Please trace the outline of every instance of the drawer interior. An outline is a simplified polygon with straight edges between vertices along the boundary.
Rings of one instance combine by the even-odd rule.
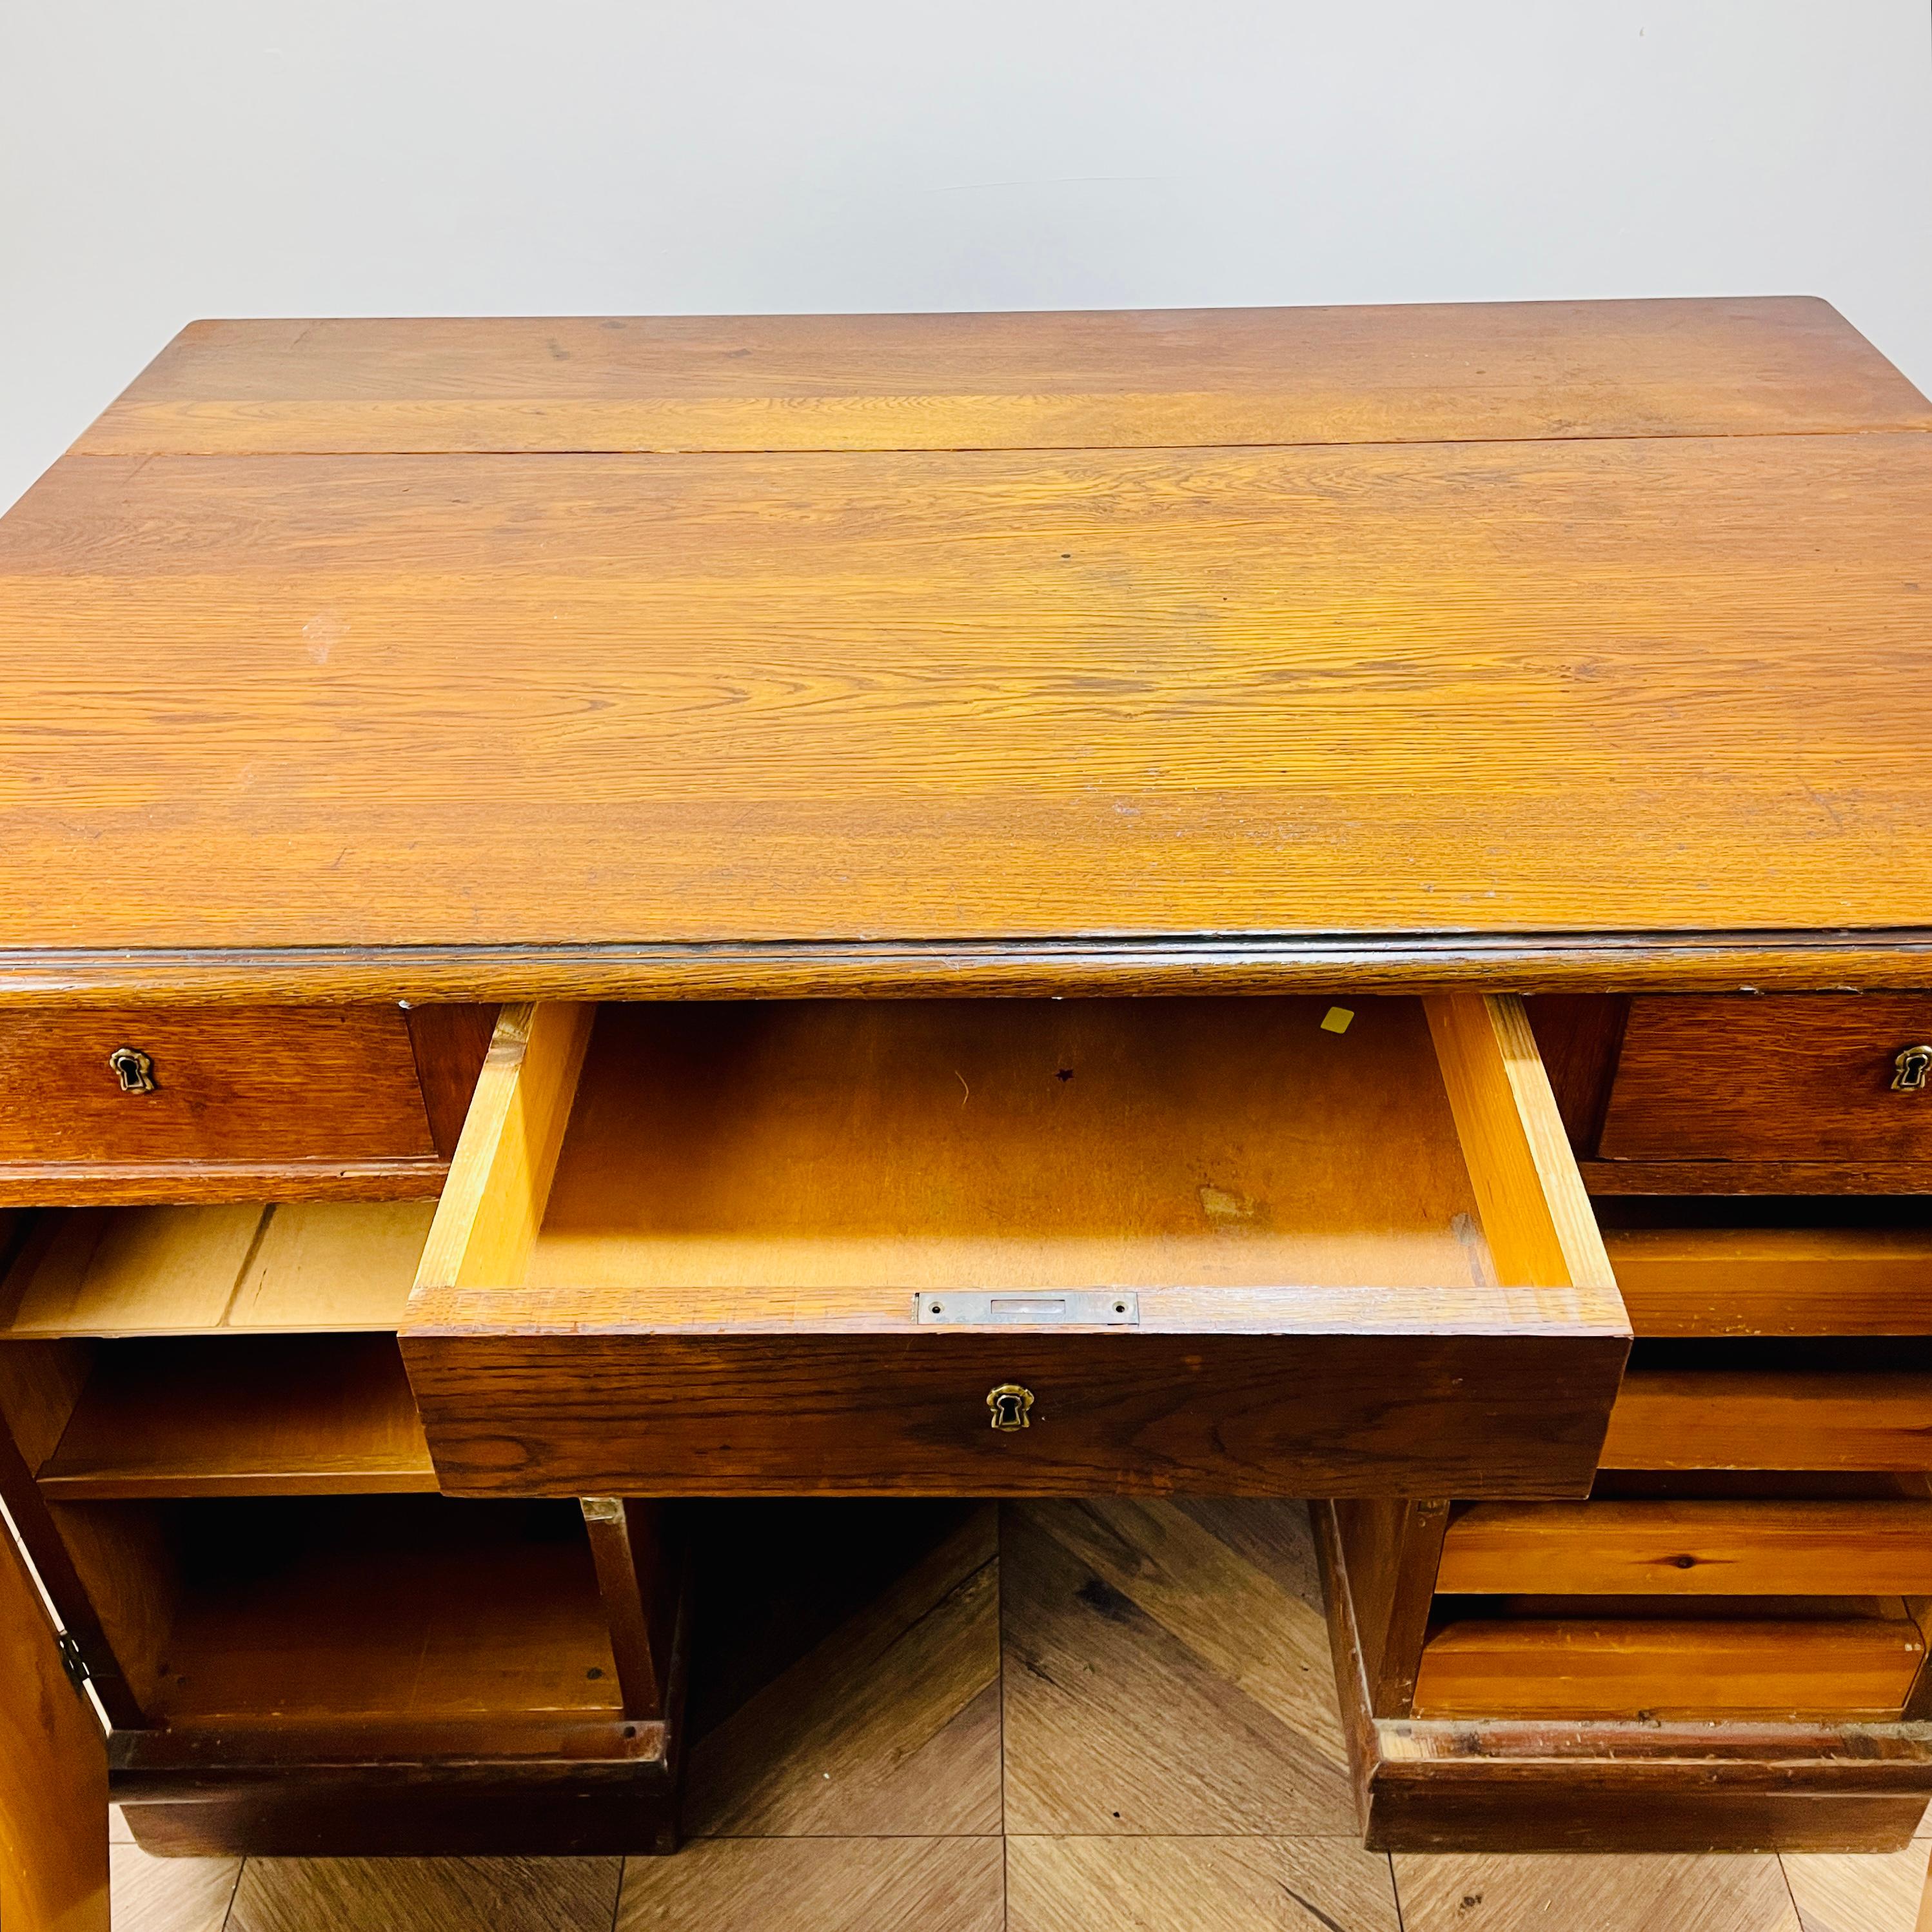
[[[1042,1493],[1190,1487],[1282,1494],[1317,1478],[1384,1487],[1454,1442],[1466,1480],[1510,1493],[1580,1490],[1628,1340],[1620,1305],[1518,1002],[1471,998],[702,1002],[506,1010],[426,1250],[403,1342],[444,1486],[470,1494],[630,1480],[655,1493]],[[1004,1420],[1028,1438],[1003,1450],[982,1441],[1000,1388],[1039,1400]]]
[[[526,1277],[549,1287],[682,1290],[691,1296],[818,1288],[913,1289],[1352,1285],[1470,1291],[1495,1282],[1496,1268],[1420,1003],[1393,998],[1352,1001],[1346,1032],[1324,1029],[1333,1001],[1268,998],[1167,1000],[784,1002],[605,1006],[598,1014]]]

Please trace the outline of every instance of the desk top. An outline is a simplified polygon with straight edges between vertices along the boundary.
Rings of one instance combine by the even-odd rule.
[[[1932,984],[1932,406],[1823,303],[1759,299],[1397,308],[888,317],[199,323],[183,332],[0,525],[0,995],[349,997],[1448,983],[1628,986]]]

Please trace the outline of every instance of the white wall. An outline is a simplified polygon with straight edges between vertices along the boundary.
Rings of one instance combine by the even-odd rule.
[[[1928,0],[0,0],[0,504],[10,501],[183,321],[204,314],[794,310],[1359,302],[1688,292],[1814,292],[1832,299],[1922,385],[1932,388],[1932,11]]]

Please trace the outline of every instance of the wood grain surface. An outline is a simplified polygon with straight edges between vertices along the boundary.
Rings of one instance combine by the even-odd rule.
[[[122,1342],[103,1351],[58,1445],[37,1473],[50,1499],[434,1492],[437,1482],[394,1341],[374,1335]]]
[[[1634,1332],[1640,1336],[1912,1335],[1932,1328],[1926,1290],[1932,1279],[1932,1229],[1846,1226],[1773,1228],[1693,1226],[1607,1230],[1604,1240]]]
[[[1750,1469],[1923,1471],[1932,1460],[1932,1376],[1922,1372],[1638,1367],[1624,1377],[1600,1454],[1606,1469]]]
[[[210,1334],[227,1330],[318,1334],[398,1327],[434,1214],[434,1203],[329,1202],[101,1208],[47,1212],[31,1231],[0,1292],[0,1330],[11,1338]]]
[[[108,1932],[109,1912],[106,1760],[104,1734],[85,1697],[67,1678],[40,1595],[10,1534],[0,1527],[0,1918],[28,1932]]]
[[[144,1008],[11,1012],[0,1019],[0,1157],[10,1163],[180,1160],[200,1162],[435,1157],[404,1016],[392,1006],[154,1010]],[[154,1092],[128,1094],[109,1064],[110,1054],[124,1046],[146,1052],[153,1062]]]
[[[1837,1592],[1883,1595],[1932,1594],[1932,1502],[1900,1500],[1834,1501],[1736,1499],[1475,1504],[1458,1513],[1445,1534],[1435,1588],[1445,1593],[1816,1595]]]
[[[1476,1334],[1444,1339],[1372,1336],[928,1332],[856,1336],[801,1328],[788,1344],[770,1331],[717,1336],[610,1333],[546,1337],[511,1325],[497,1336],[405,1334],[405,1357],[442,1485],[453,1495],[903,1495],[1028,1496],[1174,1493],[1365,1496],[1442,1492],[1543,1496],[1586,1489],[1623,1356],[1621,1339]],[[1016,1381],[1036,1395],[1031,1426],[1008,1436],[989,1428],[988,1391]]]
[[[1842,1718],[1896,1716],[1924,1655],[1924,1640],[1901,1606],[1896,1615],[1811,1620],[1770,1616],[1748,1621],[1473,1619],[1449,1625],[1424,1646],[1414,1705],[1418,1717],[1540,1717],[1572,1720],[1612,1716],[1827,1714]]]
[[[1330,308],[842,316],[200,321],[184,329],[78,443],[89,454],[1033,448],[1733,434],[1932,426],[1927,401],[1828,304],[1811,298],[1777,298]]]
[[[1345,1033],[1323,1028],[1333,1003],[1315,999],[612,1005],[601,1012],[528,1266],[466,1268],[460,1286],[680,1290],[691,1311],[718,1310],[736,1288],[898,1288],[901,1315],[917,1288],[1350,1286],[1470,1289],[1497,1280],[1424,1012],[1412,1000],[1356,1001]],[[463,1204],[454,1181],[442,1212],[452,1234]],[[431,1250],[424,1281],[457,1280]],[[1504,1273],[1507,1286],[1541,1279]]]
[[[1562,934],[1886,933],[1921,923],[1932,819],[1919,778],[1928,722],[1916,583],[1932,582],[1932,439],[1882,434],[1183,451],[568,456],[74,458],[0,522],[0,771],[18,770],[0,940],[17,948],[520,945],[531,967],[575,944],[1474,933],[1513,938],[1516,956]],[[51,754],[70,776],[56,816],[32,796],[24,774]],[[92,885],[85,918],[65,884],[83,842]]]
[[[1892,1091],[1897,1054],[1915,1044],[1932,1047],[1932,996],[1789,996],[1766,998],[1641,998],[1632,1002],[1598,1152],[1603,1160],[1918,1162],[1932,1170],[1932,1085],[1921,1091]]]

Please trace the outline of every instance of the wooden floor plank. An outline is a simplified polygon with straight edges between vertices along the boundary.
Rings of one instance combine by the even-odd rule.
[[[1802,1932],[1777,1859],[1774,1856],[1533,1854],[1472,1856],[1396,1854],[1393,1862],[1404,1932],[1554,1932],[1559,1928],[1586,1932]]]
[[[1010,1834],[1106,1835],[1246,1833],[1354,1838],[1356,1827],[1319,1610],[1173,1506],[1111,1501],[1010,1507],[1002,1521],[1006,1822]],[[1269,1504],[1278,1534],[1306,1540],[1306,1515],[1299,1504]]]
[[[608,1932],[616,1906],[622,1862],[616,1858],[250,1858],[247,1862],[227,1922],[226,1932]]]
[[[1884,1855],[1786,1854],[1781,1860],[1804,1932],[1916,1932],[1927,1875],[1929,1846],[1922,1839],[1899,1851]]]
[[[685,1828],[694,1836],[972,1835],[1000,1830],[998,1591],[995,1510],[986,1506],[889,1592],[754,1696],[694,1748],[688,1776]]]
[[[1097,1928],[1159,1927],[1162,1932],[1400,1932],[1388,1859],[1339,1840],[1295,1840],[1276,1838],[1018,1838],[1007,1841],[1008,1932],[1092,1932]]]
[[[945,1838],[778,1838],[698,1840],[671,1858],[634,1858],[628,1864],[616,1922],[617,1932],[1000,1932],[1003,1921],[1002,1841],[996,1836]]]
[[[111,1912],[115,1932],[222,1932],[242,1868],[241,1858],[175,1858],[152,1856],[130,1842],[116,1842],[110,1846]]]

